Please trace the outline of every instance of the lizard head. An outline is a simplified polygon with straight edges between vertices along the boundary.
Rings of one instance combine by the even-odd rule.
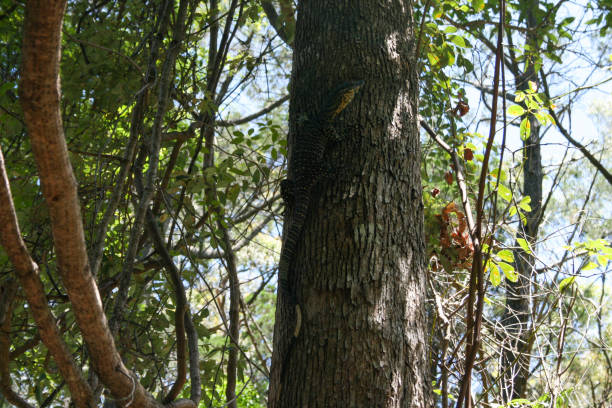
[[[352,100],[361,87],[364,85],[365,81],[361,80],[356,81],[350,81],[343,83],[336,88],[332,93],[326,110],[329,114],[331,119],[335,118],[339,113],[343,111]]]

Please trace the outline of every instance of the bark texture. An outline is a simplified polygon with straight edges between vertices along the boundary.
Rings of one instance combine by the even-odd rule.
[[[283,309],[283,299],[278,299],[269,402],[270,407],[431,407],[426,349],[425,282],[425,245],[423,236],[419,141],[417,125],[417,96],[416,64],[411,59],[415,50],[411,1],[387,0],[378,2],[345,0],[330,2],[316,0],[299,2],[296,32],[291,94],[289,149],[307,135],[300,134],[300,118],[321,106],[323,97],[338,84],[351,80],[366,80],[365,85],[350,105],[336,119],[334,128],[345,139],[328,152],[330,166],[336,169],[335,176],[320,182],[312,199],[290,279],[302,309],[301,331],[286,356],[287,343],[294,325],[291,312]]]

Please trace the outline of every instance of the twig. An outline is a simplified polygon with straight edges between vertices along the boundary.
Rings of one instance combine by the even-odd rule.
[[[122,58],[127,60],[134,67],[135,67],[141,76],[144,76],[144,72],[137,62],[130,57],[119,52],[104,46],[85,40],[77,38],[71,35],[65,30],[63,30],[63,34],[68,38],[73,41],[86,45],[103,50],[116,55]]]

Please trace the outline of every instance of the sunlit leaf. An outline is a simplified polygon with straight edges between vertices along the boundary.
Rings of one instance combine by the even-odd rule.
[[[570,276],[570,277],[563,279],[559,284],[559,291],[561,292],[567,287],[573,284],[576,278],[575,276]]]
[[[531,91],[536,92],[537,90],[537,84],[533,81],[528,81],[528,84]]]
[[[508,262],[514,262],[514,257],[513,252],[507,249],[505,249],[500,251],[496,254],[500,259],[501,259]]]
[[[524,196],[518,204],[519,207],[523,210],[527,212],[531,212],[531,206],[529,205],[531,201],[531,198],[528,196]]]
[[[503,271],[506,278],[507,279],[512,282],[517,282],[518,280],[518,274],[515,270],[513,266],[505,262],[499,262],[498,264],[499,266],[502,270]]]
[[[495,267],[493,268],[491,268],[490,271],[489,279],[492,285],[498,287],[501,282],[501,276],[498,269]]]
[[[531,132],[530,123],[529,119],[527,117],[523,118],[520,124],[520,136],[521,140],[527,140],[529,137]],[[519,105],[514,105],[517,106]]]
[[[451,36],[450,39],[451,42],[460,47],[465,48],[469,47],[464,38],[460,36]]]
[[[522,106],[518,105],[513,105],[509,107],[507,111],[509,115],[516,116],[522,116],[525,112],[524,108]]]
[[[512,199],[512,193],[510,189],[509,189],[504,185],[500,183],[498,186],[498,193],[499,197],[500,197],[509,203]]]
[[[525,239],[521,238],[516,238],[517,242],[519,245],[526,253],[531,254],[532,252],[527,241]]]

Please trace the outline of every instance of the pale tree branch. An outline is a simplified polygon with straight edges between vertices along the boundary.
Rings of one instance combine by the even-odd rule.
[[[96,372],[102,382],[111,392],[120,406],[141,407],[157,407],[161,406],[142,386],[125,366],[117,351],[104,311],[99,292],[89,266],[76,181],[70,164],[60,111],[60,88],[59,65],[61,53],[61,27],[67,0],[32,0],[27,3],[22,54],[22,71],[20,93],[24,116],[38,170],[42,192],[48,208],[59,273],[72,305],[74,315]],[[76,406],[89,406],[91,391],[84,388],[83,380],[77,381],[69,374],[63,377],[68,383],[76,381],[84,390]],[[22,265],[24,272],[34,276],[38,269],[31,263]],[[22,261],[29,261],[23,254],[25,248],[21,244]]]
[[[26,296],[30,312],[36,323],[41,339],[53,357],[62,375],[66,380],[74,401],[81,406],[87,406],[92,395],[91,390],[80,370],[73,359],[69,349],[62,339],[54,317],[49,309],[44,287],[40,278],[39,266],[33,261],[22,238],[10,190],[9,182],[5,167],[3,155],[0,150],[0,242],[4,248],[15,268],[17,276]]]

